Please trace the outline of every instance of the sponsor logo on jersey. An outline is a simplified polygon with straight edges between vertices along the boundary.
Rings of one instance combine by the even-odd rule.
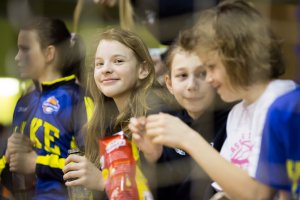
[[[28,109],[28,107],[19,107],[17,111],[18,112],[26,112]]]
[[[54,112],[58,112],[60,108],[59,101],[53,96],[49,97],[46,101],[44,101],[42,105],[43,109],[43,112],[46,114],[52,114]]]

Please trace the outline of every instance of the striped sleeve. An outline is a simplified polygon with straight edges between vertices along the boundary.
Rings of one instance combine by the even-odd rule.
[[[3,155],[0,159],[0,175],[5,167],[6,163],[6,157],[4,156]]]

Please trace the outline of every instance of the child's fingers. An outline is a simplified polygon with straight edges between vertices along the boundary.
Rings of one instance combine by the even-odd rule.
[[[65,162],[65,166],[68,165],[68,164],[73,162],[78,163],[82,161],[83,159],[84,161],[84,156],[76,155],[70,155],[66,158]]]
[[[142,139],[140,135],[135,133],[133,133],[132,136],[133,139],[138,142]]]
[[[73,171],[69,171],[65,174],[64,174],[63,178],[64,180],[68,180],[77,179],[79,176],[80,178],[80,172],[79,171],[75,171],[71,170]]]
[[[138,118],[138,121],[141,126],[145,126],[147,119],[146,121],[146,117],[143,116],[143,117]]]
[[[148,128],[147,126],[147,134],[146,134],[149,138],[153,138],[161,135],[165,135],[166,133],[165,129],[163,129],[165,128],[158,125],[153,124],[153,127],[151,124]]]
[[[82,161],[83,159],[84,161],[84,156],[83,156],[72,154],[73,155],[69,155],[66,160],[67,162],[67,160],[72,162],[76,162],[77,163]]]
[[[145,127],[145,125],[141,123],[139,123],[138,122],[137,127],[140,131],[144,131]]]
[[[70,181],[66,181],[65,184],[66,186],[71,187],[69,186],[74,186],[79,185],[78,182],[79,181],[75,179],[75,180]],[[65,178],[64,176],[64,179],[65,180],[68,180],[66,179]]]
[[[162,136],[155,136],[157,137],[153,137],[152,142],[156,144],[164,145],[165,144]]]
[[[132,125],[137,127],[138,128],[143,128],[146,122],[145,117],[141,117],[139,118],[131,118],[130,120],[130,124],[132,124]]]
[[[149,131],[152,129],[156,129],[161,128],[165,125],[162,121],[156,120],[158,121],[153,121],[147,122],[146,126],[145,127],[145,128],[148,134],[148,130]]]
[[[146,120],[147,122],[147,123],[159,120],[160,117],[159,114],[152,114],[154,115],[149,115]]]
[[[135,126],[139,125],[138,124],[138,122],[137,118],[133,117],[131,118],[130,119],[130,124],[134,125]]]
[[[143,134],[145,130],[145,126],[140,123],[135,119],[134,119],[131,121],[130,122],[128,126],[130,130],[134,133],[141,134]]]
[[[72,171],[80,170],[80,168],[78,164],[79,163],[75,163],[73,162],[71,163],[70,163],[66,165],[65,166],[63,169],[63,173],[66,174]]]
[[[133,124],[129,124],[128,127],[131,131],[131,132],[135,133],[139,133],[139,129],[134,125]]]
[[[10,161],[9,166],[10,171],[14,172],[15,171],[17,170],[17,158],[16,154],[12,154],[10,157]]]

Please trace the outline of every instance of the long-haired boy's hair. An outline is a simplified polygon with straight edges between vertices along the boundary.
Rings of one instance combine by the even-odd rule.
[[[217,7],[203,11],[200,15],[197,24],[188,32],[184,32],[181,36],[180,41],[182,46],[186,49],[197,49],[199,53],[217,52],[220,57],[228,75],[229,80],[231,84],[240,87],[247,87],[254,83],[266,81],[277,78],[285,72],[281,48],[281,43],[272,31],[269,25],[259,12],[248,2],[240,0],[224,0]]]
[[[136,58],[140,64],[138,66],[147,67],[149,73],[147,77],[141,80],[137,80],[137,84],[131,91],[130,100],[124,110],[119,113],[113,99],[105,96],[97,87],[93,76],[94,66],[88,79],[88,87],[92,96],[95,105],[92,117],[88,125],[88,130],[86,139],[85,154],[87,158],[99,166],[98,143],[99,138],[104,138],[107,134],[107,128],[111,131],[115,131],[120,128],[126,133],[128,134],[128,125],[130,117],[145,116],[149,108],[147,107],[146,96],[154,82],[155,77],[154,64],[146,46],[140,37],[133,33],[119,28],[113,28],[101,33],[99,41],[104,40],[110,40],[119,42],[132,50]]]

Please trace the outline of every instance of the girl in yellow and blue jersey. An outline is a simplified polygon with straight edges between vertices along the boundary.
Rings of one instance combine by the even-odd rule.
[[[30,21],[21,28],[18,37],[18,52],[15,58],[17,62],[21,78],[33,79],[35,89],[20,98],[15,108],[13,122],[13,128],[14,132],[8,141],[6,153],[2,160],[2,177],[9,172],[28,175],[28,174],[36,174],[35,189],[32,199],[50,199],[63,200],[67,199],[67,190],[64,182],[62,169],[64,165],[68,150],[77,147],[83,149],[84,145],[83,134],[83,126],[87,121],[92,103],[89,98],[85,96],[84,91],[78,83],[80,79],[79,75],[84,63],[85,53],[83,46],[77,35],[74,35],[69,32],[64,22],[58,19],[39,17]]]

